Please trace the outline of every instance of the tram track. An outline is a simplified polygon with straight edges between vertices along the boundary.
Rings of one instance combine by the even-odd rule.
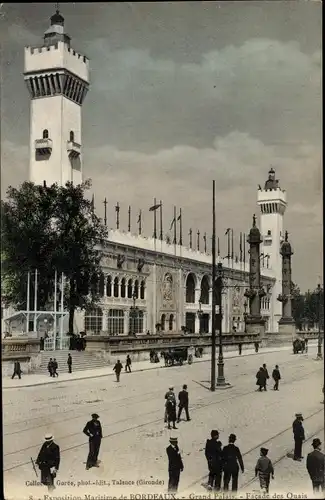
[[[150,391],[141,395],[141,402],[139,399],[139,395],[129,396],[122,398],[111,400],[108,405],[104,405],[102,408],[102,414],[109,407],[117,403],[123,408],[130,405],[130,400],[137,399],[137,402],[141,403],[145,403],[151,400],[154,396],[162,393],[161,389]],[[61,420],[53,420],[53,424],[65,422],[71,412],[72,418],[80,418],[89,414],[88,410],[92,408],[93,405],[98,407],[98,401],[94,401],[94,403],[88,403],[85,401],[76,401],[71,404],[78,404],[82,405],[87,404],[87,411],[83,411],[76,415],[76,411],[73,409],[69,409],[57,412],[55,415],[65,415]],[[4,432],[3,436],[9,436],[19,434],[19,433],[38,428],[48,426],[48,424],[38,424],[40,423],[25,428],[21,430],[9,432],[8,433]],[[43,418],[53,418],[53,415],[50,414],[45,416],[41,416],[29,417],[29,422],[39,420]],[[10,428],[15,425],[19,424],[23,424],[27,421],[24,419],[22,420],[10,420]],[[296,363],[296,358],[285,364],[288,368]],[[237,373],[235,377],[241,377],[247,374],[247,370]],[[192,381],[206,389],[207,389],[204,384],[192,379]],[[59,402],[62,398],[57,398],[55,401]],[[318,369],[307,373],[312,374]],[[144,396],[149,396],[146,398],[142,399]],[[5,429],[6,425],[3,426]]]
[[[121,434],[128,432],[133,432],[150,425],[158,423],[162,421],[161,408],[145,413],[139,416],[142,417],[148,416],[159,412],[160,416],[159,418],[135,425],[123,429],[103,436],[103,439],[109,439]],[[225,398],[212,401],[205,404],[197,404],[192,406],[192,412],[196,412],[198,411],[214,405],[218,405],[226,401],[230,401],[237,398],[242,398],[252,394],[256,393],[256,389],[234,394]],[[10,452],[3,455],[4,458],[34,449],[39,447],[39,443],[14,452]],[[61,454],[67,452],[74,450],[87,445],[87,442],[83,442],[78,444],[61,449]],[[29,460],[17,464],[13,466],[3,468],[4,472],[8,472],[19,468],[29,464]],[[306,374],[298,378],[294,376],[282,383],[282,385],[287,385],[298,382],[306,377]],[[80,431],[66,435],[59,438],[63,440],[80,435]],[[308,376],[315,373],[323,371],[319,368],[308,373]],[[245,453],[247,454],[264,444],[263,443]],[[276,437],[287,431],[288,429],[285,429],[273,437]],[[306,418],[307,419],[323,410],[323,408]],[[124,420],[125,423],[130,420],[134,420],[134,416]],[[20,431],[25,432],[31,428]],[[160,392],[162,391],[154,391],[154,393]],[[273,438],[269,438],[267,442]],[[197,484],[198,481],[192,484]],[[102,414],[106,412],[101,411]],[[89,412],[86,413],[88,416]]]

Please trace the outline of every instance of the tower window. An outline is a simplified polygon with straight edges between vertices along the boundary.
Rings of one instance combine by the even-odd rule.
[[[44,129],[43,132],[43,139],[48,139],[49,137],[49,133],[47,129]]]
[[[74,142],[74,132],[72,131],[70,131],[70,142]]]
[[[267,236],[271,236],[271,230],[268,230],[267,232]]]

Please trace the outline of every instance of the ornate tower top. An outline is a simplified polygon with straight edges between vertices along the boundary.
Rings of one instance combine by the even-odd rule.
[[[293,253],[291,245],[289,241],[288,240],[288,231],[285,231],[285,239],[281,246],[280,252],[282,256],[289,256],[293,255]]]
[[[279,181],[280,180],[275,179],[275,170],[271,167],[268,173],[268,179],[265,183],[264,189],[267,190],[271,190],[280,188]]]
[[[70,48],[70,43],[71,39],[65,31],[64,24],[64,17],[60,13],[58,7],[58,3],[56,13],[51,16],[50,21],[50,26],[44,35],[44,45],[47,46],[53,45],[59,41],[64,41]]]
[[[251,229],[249,233],[249,236],[247,241],[250,243],[260,243],[261,241],[261,235],[259,230],[256,225],[256,216],[254,213],[253,218],[253,224]]]

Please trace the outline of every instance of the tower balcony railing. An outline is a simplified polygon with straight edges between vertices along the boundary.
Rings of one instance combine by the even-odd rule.
[[[50,154],[52,151],[52,140],[48,138],[44,138],[40,139],[36,139],[35,142],[35,149],[37,153],[42,154]]]
[[[80,156],[81,152],[81,145],[73,141],[68,141],[67,144],[67,149],[69,157],[74,158],[76,158]]]

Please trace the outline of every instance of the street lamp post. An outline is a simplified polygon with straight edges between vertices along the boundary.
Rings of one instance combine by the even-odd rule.
[[[223,281],[223,268],[221,263],[218,263],[217,268],[217,276],[216,280],[215,285],[216,300],[218,308],[219,326],[219,346],[218,361],[217,365],[218,369],[217,382],[217,387],[224,387],[228,385],[225,380],[224,371],[223,349],[222,334],[222,303]]]
[[[247,309],[248,305],[246,301],[244,303],[244,333],[247,333],[247,315],[248,317]]]
[[[317,357],[318,361],[323,359],[322,352],[322,346],[321,327],[321,307],[322,297],[323,291],[320,284],[319,283],[317,287],[318,305],[318,342]]]

